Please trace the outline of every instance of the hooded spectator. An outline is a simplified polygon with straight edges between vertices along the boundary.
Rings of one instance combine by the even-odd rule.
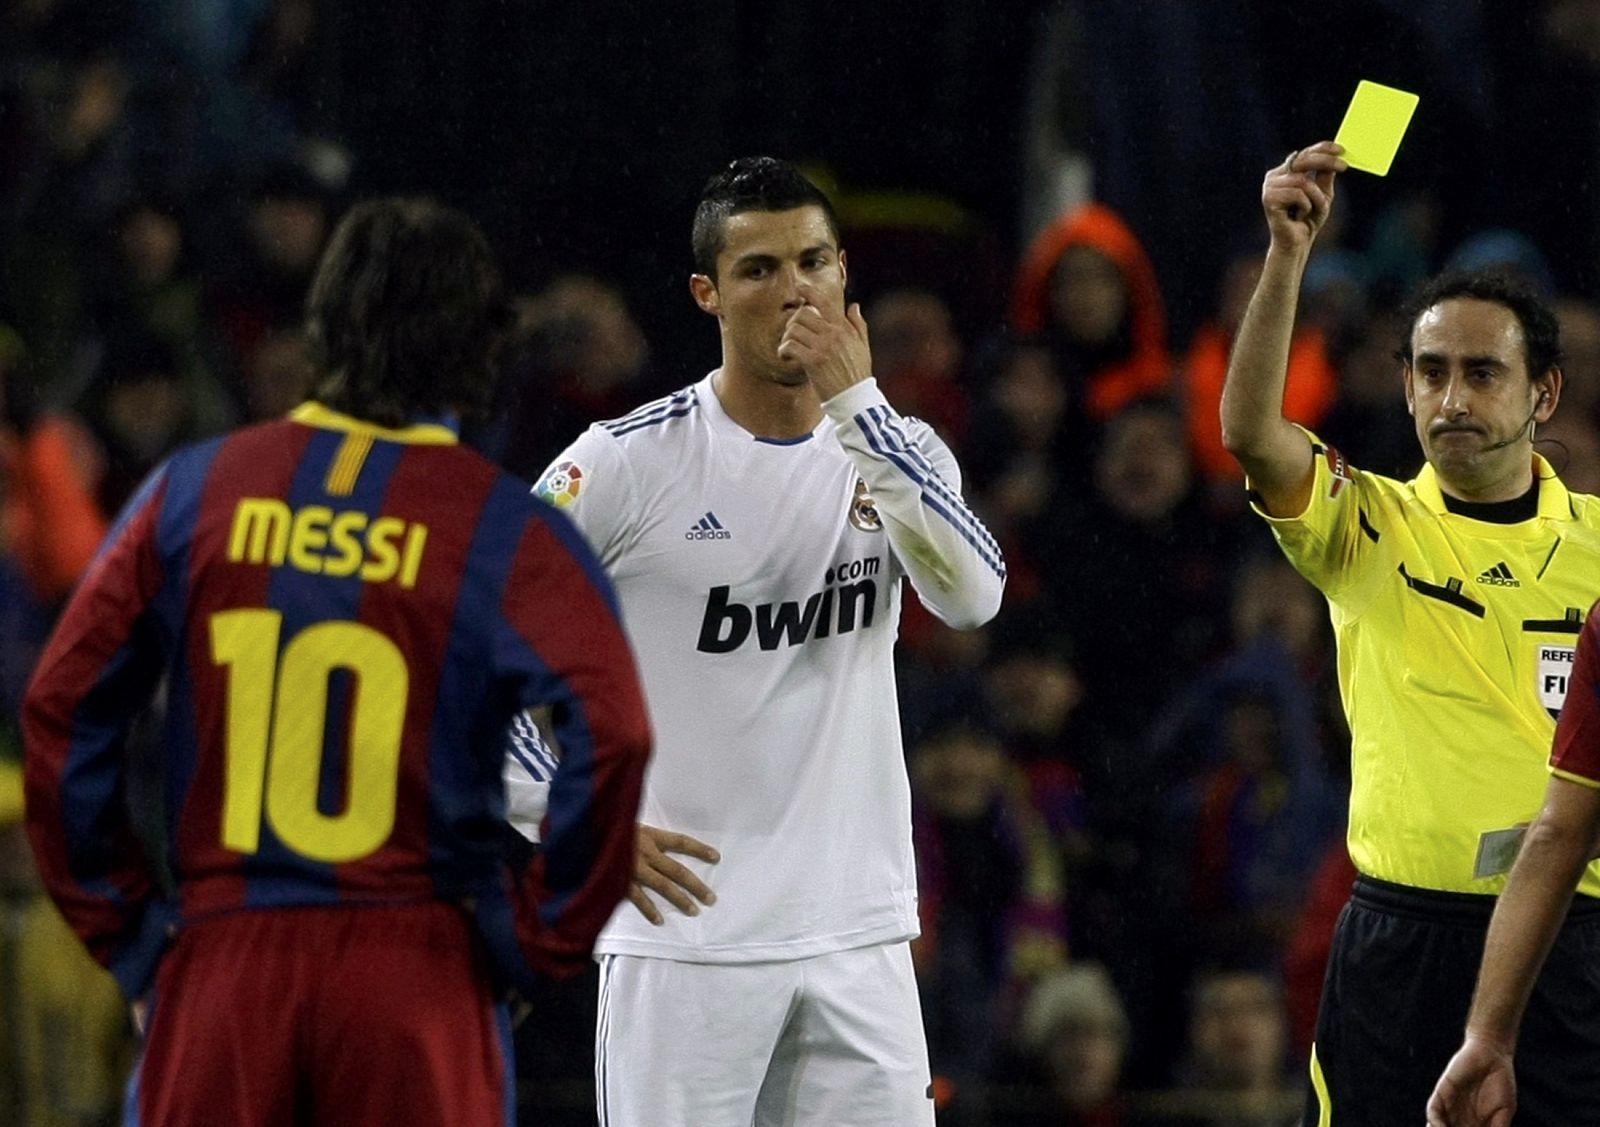
[[[1142,245],[1120,216],[1103,204],[1091,203],[1067,212],[1046,229],[1029,248],[1015,281],[1009,317],[1010,329],[1022,336],[1042,336],[1049,342],[1068,381],[1083,388],[1077,397],[1093,420],[1104,422],[1133,400],[1166,387],[1172,363],[1167,347],[1164,305],[1152,265]]]

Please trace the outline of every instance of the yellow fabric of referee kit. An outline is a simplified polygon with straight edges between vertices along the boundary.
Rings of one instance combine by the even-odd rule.
[[[1587,610],[1600,594],[1600,498],[1568,491],[1545,460],[1535,455],[1539,493],[1536,516],[1511,525],[1486,522],[1448,511],[1431,465],[1406,483],[1353,468],[1313,435],[1315,478],[1306,511],[1295,518],[1266,518],[1290,562],[1327,597],[1337,641],[1340,691],[1352,735],[1351,858],[1361,873],[1407,886],[1455,892],[1499,893],[1504,876],[1474,876],[1482,838],[1532,819],[1542,804],[1555,721],[1565,696],[1573,651]],[[1600,896],[1600,866],[1590,865],[1578,891]]]

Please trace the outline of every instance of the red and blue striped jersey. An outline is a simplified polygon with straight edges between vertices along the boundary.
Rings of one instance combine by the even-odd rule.
[[[389,431],[309,403],[290,416],[179,451],[151,476],[120,517],[41,655],[25,704],[27,825],[47,888],[78,934],[132,995],[141,992],[174,928],[217,912],[337,903],[455,900],[472,906],[499,965],[515,980],[579,968],[631,875],[635,813],[651,736],[637,674],[609,582],[583,539],[563,516],[433,423]],[[542,852],[518,872],[503,860],[504,798],[501,770],[505,733],[519,709],[550,707],[563,758],[552,784]],[[167,676],[162,764],[167,859],[177,892],[168,898],[132,827],[125,797],[127,731]]]

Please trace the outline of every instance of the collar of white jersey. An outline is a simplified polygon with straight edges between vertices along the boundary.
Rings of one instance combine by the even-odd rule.
[[[716,389],[716,378],[722,369],[718,368],[707,374],[696,386],[700,402],[710,425],[716,430],[729,436],[764,445],[779,447],[793,447],[805,444],[823,432],[830,421],[825,413],[811,432],[788,438],[777,438],[760,436],[747,429],[729,415]]]
[[[429,420],[415,423],[402,428],[388,428],[334,410],[314,400],[308,400],[289,413],[289,419],[313,427],[369,436],[376,439],[416,445],[453,445],[459,442],[457,433],[449,423]]]
[[[1547,460],[1535,451],[1533,470],[1539,489],[1536,518],[1562,521],[1571,520],[1573,515],[1569,492]],[[1424,505],[1437,514],[1443,515],[1449,512],[1432,463],[1425,463],[1412,484],[1415,494]]]

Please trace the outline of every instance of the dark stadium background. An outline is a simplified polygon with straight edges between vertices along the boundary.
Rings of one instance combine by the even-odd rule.
[[[690,368],[703,367],[714,337],[686,313],[687,217],[700,184],[727,158],[757,151],[828,164],[847,187],[944,192],[982,218],[1008,252],[1016,252],[1022,155],[1021,116],[1043,16],[1057,5],[1039,0],[890,0],[763,4],[718,0],[682,5],[596,0],[573,4],[478,1],[340,6],[333,118],[360,159],[357,182],[369,190],[430,187],[471,208],[498,236],[513,273],[532,281],[551,270],[602,263],[630,287],[653,341],[700,340]],[[1369,215],[1385,197],[1422,189],[1439,194],[1454,232],[1512,225],[1563,251],[1556,263],[1567,285],[1591,293],[1600,279],[1595,243],[1596,75],[1577,56],[1552,51],[1540,29],[1548,4],[1350,0],[1312,6],[1229,0],[1080,3],[1090,55],[1115,54],[1138,127],[1110,137],[1097,123],[1087,80],[1059,118],[1091,157],[1114,161],[1119,178],[1100,193],[1131,220],[1158,262],[1180,338],[1208,298],[1214,252],[1256,229],[1252,195],[1267,161],[1335,130],[1357,79],[1367,77],[1421,93],[1421,109],[1388,181],[1352,177],[1348,192]],[[1180,121],[1137,111],[1180,106]],[[860,262],[857,273],[868,286],[880,263]]]
[[[801,4],[656,0],[299,0],[315,13],[314,37],[286,92],[300,135],[333,145],[350,160],[338,201],[398,191],[432,194],[469,212],[487,229],[514,289],[527,294],[574,270],[617,283],[649,343],[652,373],[673,388],[697,378],[717,361],[716,329],[688,300],[690,215],[703,182],[732,157],[765,152],[799,161],[835,189],[846,224],[853,290],[864,301],[898,286],[922,286],[943,298],[971,354],[1002,325],[1015,266],[1042,218],[1049,187],[1030,156],[1040,144],[1077,157],[1095,197],[1121,213],[1155,262],[1176,354],[1215,307],[1219,276],[1238,251],[1265,244],[1258,197],[1262,172],[1291,149],[1333,134],[1358,79],[1371,78],[1420,93],[1421,105],[1389,178],[1350,174],[1339,185],[1343,246],[1367,247],[1398,208],[1415,207],[1439,256],[1471,233],[1510,227],[1543,251],[1557,292],[1600,300],[1600,0],[1345,0],[1299,5],[1260,0],[819,0]],[[74,219],[48,199],[12,211],[23,176],[4,157],[27,131],[17,76],[40,59],[76,59],[110,47],[138,60],[145,78],[168,83],[185,19],[248,37],[251,18],[278,0],[0,0],[0,242]],[[520,1035],[525,1123],[588,1124],[593,985],[585,981],[537,999]],[[272,160],[235,137],[227,160],[204,159],[215,103],[181,106],[195,135],[173,138],[199,170],[182,185],[194,245],[227,245],[254,180]],[[1158,1087],[1185,1033],[1183,983],[1136,949],[1120,953],[1151,984],[1129,1002],[1137,1025],[1131,1084]],[[1131,919],[1160,900],[1130,879],[1122,918],[1080,917],[1074,928],[1106,926],[1100,958],[1154,934],[1183,933],[1187,919]],[[0,324],[30,304],[34,278],[0,273]],[[18,14],[53,4],[63,17],[39,28]],[[1600,376],[1569,370],[1568,382]]]

